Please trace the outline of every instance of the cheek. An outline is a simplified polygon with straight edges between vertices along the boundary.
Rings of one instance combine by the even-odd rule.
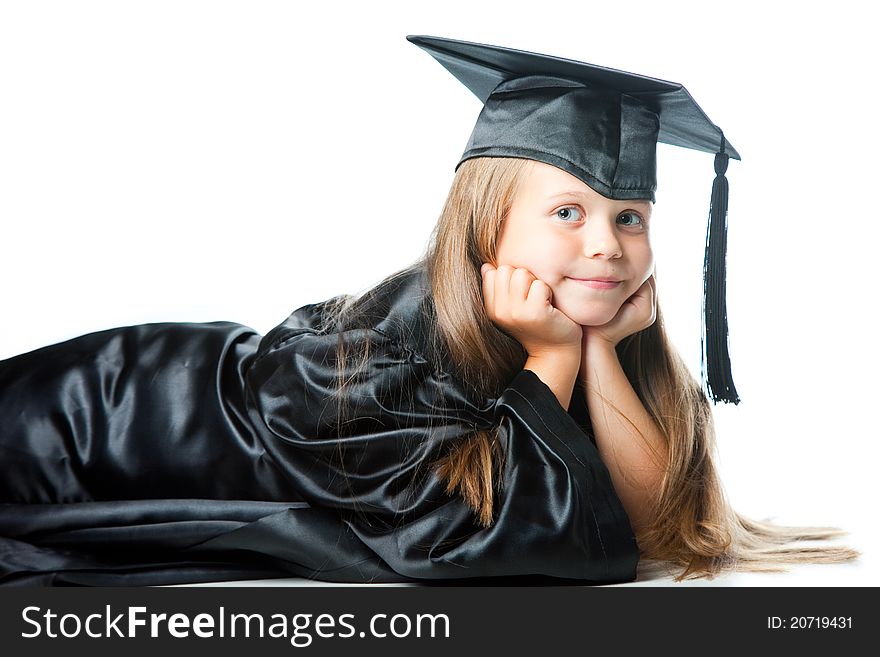
[[[622,292],[623,302],[636,292],[648,279],[653,271],[654,265],[653,260],[649,260],[641,263],[633,270],[633,277],[629,282],[626,288]]]
[[[533,231],[528,234],[520,234],[515,231],[510,231],[498,248],[498,263],[527,268],[533,275],[551,285],[561,280],[566,274],[565,264],[571,261],[572,240],[561,240],[552,235],[543,234],[539,231]]]
[[[561,278],[567,275],[572,268],[572,263],[578,263],[583,260],[583,255],[575,240],[554,234],[539,234],[532,234],[528,241],[528,250],[532,259],[542,267],[549,277]]]
[[[649,278],[654,268],[654,258],[652,249],[649,243],[645,243],[635,248],[630,254],[630,260],[632,264],[634,277],[638,279],[639,285]]]

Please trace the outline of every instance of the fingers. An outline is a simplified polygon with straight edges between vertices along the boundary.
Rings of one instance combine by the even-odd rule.
[[[509,292],[511,302],[518,303],[524,303],[528,300],[531,287],[536,278],[530,271],[524,268],[514,268],[510,267],[511,271],[509,279]]]
[[[650,303],[654,303],[656,295],[656,282],[652,273],[652,275],[648,277],[633,295],[633,298],[638,297],[643,297],[649,300]]]
[[[497,268],[484,264],[481,270],[483,278],[483,292],[487,315],[498,328],[519,342],[529,354],[559,350],[567,355],[575,349],[580,349],[583,338],[583,328],[552,305],[553,291],[549,285],[535,276],[528,268],[503,265]]]
[[[650,310],[650,316],[648,324],[649,325],[653,324],[656,319],[657,307],[657,300],[656,281],[653,272],[646,281],[647,291]]]
[[[506,312],[509,304],[508,298],[510,283],[510,273],[508,267],[502,266],[497,269],[494,278],[494,309],[497,316],[506,316]]]
[[[656,318],[657,300],[657,292],[656,281],[653,272],[649,279],[651,285],[652,295],[652,309],[653,307],[652,322]]]
[[[484,304],[490,316],[494,318],[494,310],[495,288],[494,282],[497,270],[487,263],[482,265],[481,270],[483,282],[482,287],[483,292]]]
[[[552,305],[552,290],[545,282],[533,277],[533,279],[530,284],[527,296],[527,301],[536,305],[542,307],[548,304]]]
[[[481,266],[481,272],[483,280],[483,298],[488,312],[491,318],[495,319],[499,317],[513,317],[522,305],[528,302],[538,302],[542,305],[552,297],[552,292],[546,284],[536,278],[528,269],[509,265],[502,265],[496,269],[491,265],[486,263]]]
[[[657,313],[656,282],[652,274],[642,284],[622,306],[617,318],[622,337],[651,326],[656,320]]]

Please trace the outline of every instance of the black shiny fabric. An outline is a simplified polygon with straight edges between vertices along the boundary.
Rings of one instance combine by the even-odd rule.
[[[639,163],[638,158],[659,142],[710,153],[725,152],[730,158],[740,160],[739,153],[710,119],[682,84],[560,57],[499,46],[425,35],[408,35],[407,40],[428,53],[477,97],[484,106],[462,159],[476,155],[474,148],[497,146],[515,156],[517,147],[526,144],[537,153],[534,158],[558,166],[557,162],[541,159],[540,154],[546,152],[570,165],[561,167],[579,178],[582,170],[595,176],[606,170],[608,160],[619,160],[624,168],[634,170],[645,166],[644,176],[654,181],[654,159]],[[633,185],[643,189],[640,175],[633,177],[626,172],[618,184],[613,174],[599,177],[617,191],[624,193]],[[509,131],[515,132],[525,140],[509,139]],[[647,143],[626,145],[622,141],[643,141]],[[638,197],[614,195],[621,199]]]
[[[656,199],[656,150],[660,121],[658,114],[640,100],[614,90],[586,86],[578,82],[544,75],[532,75],[501,82],[486,100],[457,168],[466,160],[476,157],[519,157],[548,163],[573,175],[604,196],[614,199]]]
[[[582,400],[568,414],[534,372],[520,371],[497,399],[477,399],[450,374],[428,364],[424,305],[429,293],[423,269],[402,277],[377,297],[367,331],[318,332],[319,303],[301,307],[264,337],[245,326],[229,322],[144,324],[96,332],[0,361],[0,583],[7,585],[140,585],[293,576],[340,582],[429,582],[542,576],[598,583],[634,580],[639,552],[630,524],[590,435]],[[507,457],[495,524],[481,529],[462,500],[449,495],[427,464],[473,430],[499,424]],[[336,427],[335,355],[338,339],[358,348],[367,336],[373,341],[367,371],[353,380],[349,421]]]

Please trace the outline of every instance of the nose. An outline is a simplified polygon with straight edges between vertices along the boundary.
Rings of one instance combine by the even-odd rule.
[[[616,231],[616,216],[609,219],[594,216],[591,220],[586,222],[584,229],[584,252],[587,257],[613,259],[622,257],[622,249]]]

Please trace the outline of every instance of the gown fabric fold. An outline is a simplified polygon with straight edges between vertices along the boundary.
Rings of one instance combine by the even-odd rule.
[[[141,324],[91,333],[0,361],[0,585],[153,585],[296,576],[334,582],[540,582],[615,583],[635,580],[639,554],[632,528],[595,445],[583,396],[576,389],[570,411],[563,409],[550,389],[530,370],[519,371],[497,398],[481,398],[429,356],[430,294],[424,268],[405,273],[377,291],[363,328],[328,332],[319,326],[322,303],[304,305],[265,335],[233,322]],[[463,500],[447,492],[429,464],[476,430],[498,426],[506,458],[493,526],[481,528]],[[366,370],[344,372],[349,391],[346,421],[337,422],[336,345],[357,351],[369,344]]]

